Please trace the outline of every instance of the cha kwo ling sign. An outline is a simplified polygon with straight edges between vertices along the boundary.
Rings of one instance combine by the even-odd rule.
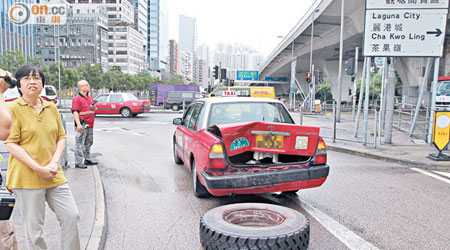
[[[367,0],[366,7],[363,56],[388,56],[399,57],[403,56],[414,57],[441,57],[443,52],[443,45],[445,37],[449,0],[397,0],[393,1],[389,0]],[[445,8],[438,8],[443,6]]]

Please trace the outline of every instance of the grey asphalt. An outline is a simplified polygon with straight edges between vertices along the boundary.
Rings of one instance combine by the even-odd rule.
[[[419,138],[410,137],[403,132],[394,129],[392,144],[385,144],[378,142],[375,149],[373,134],[368,136],[367,145],[362,146],[362,129],[363,125],[361,120],[359,136],[354,138],[354,124],[349,113],[342,113],[341,122],[337,124],[336,139],[333,143],[333,117],[329,114],[303,115],[303,125],[318,126],[322,129],[320,133],[325,140],[329,150],[381,160],[398,163],[410,166],[438,169],[450,168],[450,162],[437,162],[426,158],[429,153],[438,153],[434,146],[427,145]],[[72,128],[68,128],[68,156],[69,168],[65,170],[65,175],[68,180],[80,212],[80,221],[82,249],[103,249],[106,232],[106,213],[103,187],[98,170],[96,166],[90,166],[86,169],[75,169],[73,162],[74,133]],[[49,249],[58,249],[60,245],[59,226],[55,216],[48,207],[45,225],[45,236]],[[16,234],[21,250],[24,245],[24,227],[17,203],[12,216],[16,225]],[[300,119],[299,112],[290,113],[297,123]],[[153,113],[160,113],[171,112],[153,108]],[[0,143],[0,153],[5,154],[4,146]],[[62,109],[61,113],[70,112],[66,109]],[[369,124],[369,128],[373,128],[373,124]]]

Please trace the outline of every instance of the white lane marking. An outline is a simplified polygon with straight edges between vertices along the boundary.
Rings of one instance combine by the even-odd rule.
[[[434,171],[432,171],[436,173],[447,177],[450,178],[450,173],[446,172]]]
[[[120,134],[130,135],[143,136],[145,135],[137,133],[131,131],[125,130],[122,128],[117,127],[113,127],[111,128],[98,128],[93,130],[95,131],[104,132]]]
[[[378,248],[369,243],[353,232],[335,220],[325,214],[311,205],[302,201],[300,201],[302,207],[331,233],[351,250],[378,250]]]
[[[410,169],[423,174],[434,178],[447,183],[450,184],[450,180],[437,175],[427,171],[420,169],[414,168],[410,168]]]

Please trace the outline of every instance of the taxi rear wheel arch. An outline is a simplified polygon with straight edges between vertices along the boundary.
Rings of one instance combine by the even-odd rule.
[[[193,187],[193,191],[195,196],[199,198],[205,198],[209,196],[210,196],[210,194],[206,188],[207,187],[203,186],[199,180],[197,172],[195,163],[195,159],[191,156],[191,170]]]

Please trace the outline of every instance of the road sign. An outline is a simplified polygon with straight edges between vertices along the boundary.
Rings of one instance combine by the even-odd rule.
[[[259,72],[257,71],[237,71],[237,75],[236,80],[258,80],[259,78]]]
[[[449,4],[449,0],[366,0],[364,43],[363,56],[381,56],[385,57],[389,56],[400,57],[441,57],[443,53],[443,45],[445,38],[447,19]]]
[[[411,8],[420,9],[425,9],[430,8],[434,9],[439,8],[448,8],[449,0],[366,0],[366,9],[395,9],[393,8],[402,9],[413,9]]]
[[[366,16],[364,38],[364,56],[385,56],[432,57],[441,57],[443,53],[443,45],[445,37],[448,9],[427,9],[423,10],[417,9],[412,9],[406,10],[396,9],[394,10],[366,10]]]
[[[441,151],[449,144],[450,136],[450,112],[441,112],[437,111],[436,113],[435,111],[433,134],[432,141],[438,150]]]

